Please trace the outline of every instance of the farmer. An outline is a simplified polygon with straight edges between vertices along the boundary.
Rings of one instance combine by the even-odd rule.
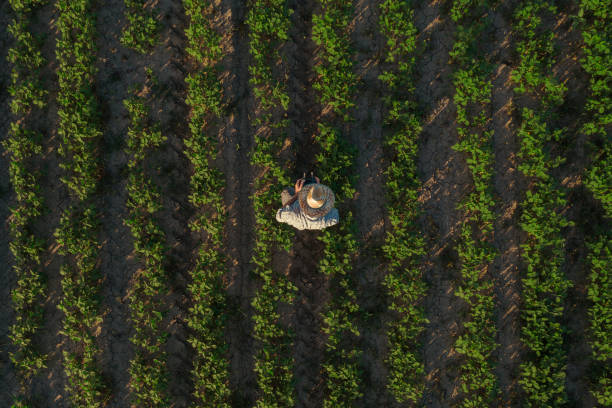
[[[337,209],[333,208],[334,202],[334,193],[329,187],[321,184],[318,177],[311,177],[306,180],[305,173],[303,178],[297,180],[294,188],[289,187],[284,189],[281,194],[281,199],[283,207],[277,211],[276,220],[280,222],[284,222],[300,230],[309,229],[322,229],[339,223],[339,214]]]

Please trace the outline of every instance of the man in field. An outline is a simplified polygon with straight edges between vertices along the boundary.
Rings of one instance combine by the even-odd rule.
[[[318,177],[313,177],[311,172],[311,177],[307,179],[304,177],[296,181],[294,188],[289,187],[284,189],[281,194],[281,199],[283,207],[277,211],[276,220],[280,222],[284,222],[300,230],[309,229],[322,229],[339,223],[339,214],[337,209],[333,208],[334,202],[334,193],[329,187],[321,184]]]

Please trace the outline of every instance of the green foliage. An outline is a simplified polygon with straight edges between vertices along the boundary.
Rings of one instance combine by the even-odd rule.
[[[612,121],[612,52],[611,48],[612,26],[610,6],[606,0],[582,0],[580,6],[578,17],[584,43],[583,50],[584,56],[580,61],[584,70],[590,75],[590,91],[585,109],[588,113],[589,118],[582,127],[582,131],[589,135],[599,135],[605,139],[610,137],[606,128]]]
[[[587,264],[590,269],[590,285],[588,289],[588,297],[591,302],[589,310],[590,329],[589,340],[591,347],[594,367],[590,389],[597,402],[603,406],[612,406],[612,374],[610,364],[612,357],[612,348],[610,339],[612,316],[612,285],[609,276],[612,269],[611,242],[610,233],[606,231],[612,218],[612,193],[610,189],[612,182],[612,165],[610,161],[612,150],[608,128],[612,120],[612,53],[610,45],[612,34],[612,14],[608,2],[599,0],[583,0],[580,5],[577,20],[582,31],[584,56],[580,61],[583,68],[589,76],[589,92],[585,110],[585,117],[581,129],[588,137],[588,151],[591,161],[590,167],[586,171],[584,184],[591,192],[594,198],[601,202],[605,216],[603,227],[604,232],[590,238],[587,244],[588,251]]]
[[[326,389],[326,394],[323,403],[324,408],[351,407],[363,396],[361,389],[361,372],[359,366],[362,351],[356,347],[360,334],[356,325],[359,308],[354,288],[355,284],[352,274],[352,261],[358,249],[353,216],[348,204],[355,194],[355,176],[352,170],[357,150],[347,142],[336,124],[330,119],[318,123],[318,139],[321,149],[316,158],[316,166],[325,177],[325,184],[331,187],[335,194],[336,204],[343,218],[337,227],[325,229],[319,238],[325,245],[318,271],[330,277],[331,297],[323,312],[323,332],[328,335],[325,347],[325,358],[322,366]],[[316,58],[322,62],[314,68],[317,75],[313,88],[318,91],[320,104],[327,106],[344,121],[349,121],[349,111],[354,105],[353,99],[357,81],[353,66],[348,26],[353,16],[353,2],[346,0],[320,0],[321,14],[313,15],[313,40],[319,46]]]
[[[159,123],[149,124],[149,110],[143,97],[133,96],[123,101],[131,120],[127,134],[128,174],[127,191],[128,195],[127,206],[130,215],[124,222],[130,229],[133,239],[136,258],[143,264],[142,268],[134,277],[130,292],[130,319],[135,331],[130,340],[134,346],[135,354],[129,365],[130,380],[129,385],[134,397],[134,403],[138,406],[170,407],[170,399],[167,392],[168,374],[166,367],[165,341],[168,335],[160,325],[166,312],[162,299],[168,292],[164,263],[166,249],[165,235],[155,220],[155,213],[162,209],[160,194],[150,178],[145,175],[146,159],[152,150],[161,146],[167,139],[160,134]]]
[[[99,116],[93,86],[95,79],[95,19],[91,11],[92,3],[88,0],[57,0],[56,7],[58,12],[57,27],[60,33],[56,46],[56,55],[58,62],[59,91],[57,96],[59,121],[58,133],[61,139],[59,152],[63,160],[60,165],[65,174],[62,178],[72,195],[70,207],[62,214],[60,225],[55,234],[60,254],[67,256],[61,268],[63,296],[58,307],[64,312],[63,328],[61,332],[74,343],[73,352],[64,351],[64,368],[68,378],[67,391],[73,405],[85,407],[102,407],[109,396],[109,389],[103,381],[96,362],[99,352],[94,340],[94,332],[103,320],[99,311],[99,298],[100,276],[96,265],[98,260],[98,215],[93,203],[100,172],[97,146],[102,134],[99,123]]]
[[[519,94],[529,94],[540,101],[540,105],[535,109],[524,108],[520,113],[521,123],[517,136],[520,144],[518,155],[519,161],[518,170],[531,181],[531,185],[519,207],[521,212],[520,226],[527,234],[529,240],[521,245],[521,253],[526,269],[522,279],[524,304],[521,313],[521,340],[527,347],[526,359],[520,366],[521,373],[519,383],[525,393],[525,405],[529,407],[549,406],[554,407],[563,406],[568,399],[564,388],[566,357],[563,347],[563,334],[565,329],[561,324],[563,302],[571,283],[563,274],[564,244],[562,228],[572,225],[558,211],[566,205],[565,196],[550,175],[551,170],[563,162],[563,158],[552,158],[548,152],[547,144],[560,138],[564,131],[560,129],[551,130],[547,122],[553,109],[562,104],[567,88],[553,77],[551,69],[554,62],[553,33],[542,28],[542,17],[547,13],[555,15],[556,7],[549,1],[538,2],[527,0],[520,5],[514,14],[514,24],[520,36],[517,47],[520,59],[519,65],[511,74],[512,80],[516,83],[515,92]]]
[[[313,85],[314,89],[320,93],[321,103],[328,106],[346,121],[349,119],[348,110],[354,106],[352,98],[358,80],[353,70],[353,62],[350,56],[350,40],[348,32],[348,25],[353,16],[353,9],[352,2],[345,0],[320,0],[322,14],[313,14],[312,38],[316,45],[320,47],[318,55],[321,60],[320,64],[315,65],[314,69],[317,76]]]
[[[565,329],[561,325],[564,298],[571,283],[564,275],[561,267],[564,259],[564,241],[561,229],[571,225],[558,210],[567,204],[564,195],[549,175],[551,169],[559,165],[560,160],[550,158],[544,149],[546,143],[555,136],[545,127],[543,114],[524,107],[522,114],[522,123],[517,135],[520,143],[519,157],[520,161],[519,170],[534,181],[532,189],[528,190],[524,199],[519,206],[521,211],[520,226],[529,235],[526,243],[521,244],[522,256],[527,269],[522,279],[524,304],[521,314],[522,322],[521,339],[529,350],[526,361],[521,364],[521,375],[519,382],[526,393],[526,406],[561,406],[568,399],[564,390],[566,357],[563,347],[563,334]]]
[[[384,101],[387,112],[384,124],[388,135],[384,142],[392,159],[385,173],[387,206],[391,228],[387,233],[382,249],[388,265],[388,271],[383,283],[392,301],[389,308],[397,314],[397,318],[390,321],[387,326],[387,336],[389,340],[389,355],[386,360],[389,373],[388,389],[399,403],[410,401],[416,404],[421,399],[424,388],[425,369],[421,356],[420,338],[427,322],[422,304],[427,288],[422,276],[419,266],[425,253],[425,243],[417,223],[421,208],[417,200],[420,183],[417,171],[416,160],[421,123],[414,99],[414,69],[417,31],[413,23],[413,11],[406,3],[393,0],[387,0],[380,5],[379,27],[386,41],[384,60],[388,65],[379,78],[386,87]]]
[[[126,14],[125,14],[128,24],[123,28],[120,43],[126,47],[131,48],[142,54],[148,53],[155,46],[159,39],[160,24],[154,12],[145,8],[146,0],[125,0]]]
[[[524,1],[514,14],[514,27],[519,36],[517,47],[520,59],[518,67],[512,71],[511,78],[517,85],[514,90],[517,94],[534,93],[540,96],[545,107],[552,105],[560,105],[568,88],[559,82],[550,73],[554,58],[554,34],[550,32],[541,32],[542,13],[547,12],[554,15],[557,11],[555,6],[548,1],[531,1]]]
[[[586,264],[590,267],[590,285],[588,289],[588,298],[592,303],[589,312],[589,319],[591,324],[589,336],[594,361],[598,362],[603,368],[595,383],[591,385],[591,391],[599,403],[605,406],[612,404],[612,384],[609,380],[612,371],[609,363],[612,358],[612,344],[609,339],[612,332],[612,281],[609,274],[612,269],[612,240],[609,233],[603,233],[592,243],[587,244],[589,251]]]
[[[278,308],[280,302],[292,304],[297,289],[284,274],[274,271],[271,264],[272,252],[275,246],[289,251],[291,244],[291,235],[287,225],[276,222],[275,215],[281,191],[290,181],[284,164],[278,156],[284,144],[288,122],[285,118],[289,102],[287,90],[287,76],[283,71],[286,65],[280,56],[279,49],[288,39],[291,11],[284,0],[255,0],[248,3],[250,7],[246,21],[250,31],[250,53],[252,60],[249,71],[259,114],[254,121],[256,129],[254,148],[250,153],[251,164],[263,170],[262,175],[255,180],[255,192],[251,197],[254,207],[256,227],[255,238],[255,249],[252,259],[255,274],[263,283],[251,302],[254,309],[253,322],[253,332],[259,346],[255,354],[255,371],[257,375],[259,390],[256,407],[289,407],[295,404],[291,350],[293,343],[293,334],[281,323]]]
[[[13,267],[17,280],[16,287],[11,290],[11,298],[15,315],[15,321],[9,328],[8,336],[16,349],[8,354],[17,371],[21,387],[15,401],[15,406],[27,406],[23,395],[27,395],[29,381],[46,367],[47,355],[42,353],[33,341],[43,322],[43,305],[47,290],[41,263],[41,255],[44,251],[43,242],[33,231],[33,227],[43,209],[43,202],[39,185],[40,175],[35,169],[34,162],[41,159],[42,147],[40,143],[41,135],[29,129],[29,118],[38,113],[37,109],[44,108],[47,91],[42,88],[39,69],[46,63],[40,52],[41,45],[29,30],[32,18],[31,12],[46,2],[30,1],[20,2],[12,0],[10,5],[15,17],[8,29],[14,40],[13,46],[8,50],[8,61],[12,64],[11,83],[8,90],[12,98],[10,104],[12,114],[19,115],[10,125],[8,138],[2,141],[2,145],[10,157],[9,170],[9,178],[15,194],[17,203],[11,210],[9,229],[11,240],[9,247],[14,259]]]
[[[206,239],[199,248],[195,267],[191,271],[192,282],[188,287],[193,303],[186,321],[195,334],[187,340],[195,350],[194,368],[191,372],[194,384],[194,408],[199,406],[230,407],[229,368],[224,333],[227,303],[225,296],[226,283],[222,280],[227,268],[223,250],[223,237],[226,214],[222,192],[225,186],[223,174],[210,163],[218,157],[216,133],[207,127],[222,115],[222,89],[219,79],[219,62],[222,56],[220,45],[220,36],[211,26],[213,11],[209,0],[183,0],[186,13],[190,18],[190,24],[186,31],[188,42],[187,51],[198,65],[198,70],[187,77],[187,104],[191,107],[190,128],[190,137],[185,140],[186,154],[193,166],[193,174],[190,182],[191,188],[190,203],[203,212],[189,225],[194,232],[206,232]]]
[[[489,70],[482,68],[486,65],[483,55],[476,53],[480,34],[486,23],[483,7],[487,5],[487,1],[471,2],[458,0],[453,3],[452,18],[458,22],[456,41],[451,52],[451,60],[456,66],[453,76],[455,91],[453,99],[457,112],[459,142],[451,147],[457,151],[465,153],[467,164],[472,176],[474,188],[460,203],[458,208],[462,210],[465,218],[460,227],[460,233],[457,245],[462,279],[454,293],[468,304],[467,320],[463,325],[463,331],[455,342],[455,350],[464,356],[461,366],[461,388],[463,392],[459,407],[478,407],[491,405],[499,393],[491,359],[492,352],[497,348],[494,312],[495,307],[492,280],[487,272],[490,265],[497,255],[497,251],[491,244],[493,239],[494,203],[492,187],[494,154],[492,145],[493,131],[488,129],[491,113],[490,100],[492,87]],[[480,23],[465,25],[464,18],[468,12]]]

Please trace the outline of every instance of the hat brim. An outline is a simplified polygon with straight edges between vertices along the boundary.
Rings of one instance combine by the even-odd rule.
[[[320,184],[317,185],[323,187],[325,196],[325,201],[323,205],[318,208],[314,208],[309,206],[307,200],[307,196],[310,189],[318,184],[314,184],[309,184],[303,187],[298,194],[298,199],[300,207],[303,213],[308,216],[312,218],[317,218],[321,217],[325,215],[333,208],[335,199],[333,191],[327,186]]]

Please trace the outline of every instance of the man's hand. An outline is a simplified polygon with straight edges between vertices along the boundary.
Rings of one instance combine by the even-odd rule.
[[[315,176],[316,177],[314,177],[317,183],[320,183],[320,179],[319,178]]]
[[[305,180],[305,179],[301,178],[303,179],[298,179],[295,184],[295,193],[297,194],[302,188],[304,184]]]

